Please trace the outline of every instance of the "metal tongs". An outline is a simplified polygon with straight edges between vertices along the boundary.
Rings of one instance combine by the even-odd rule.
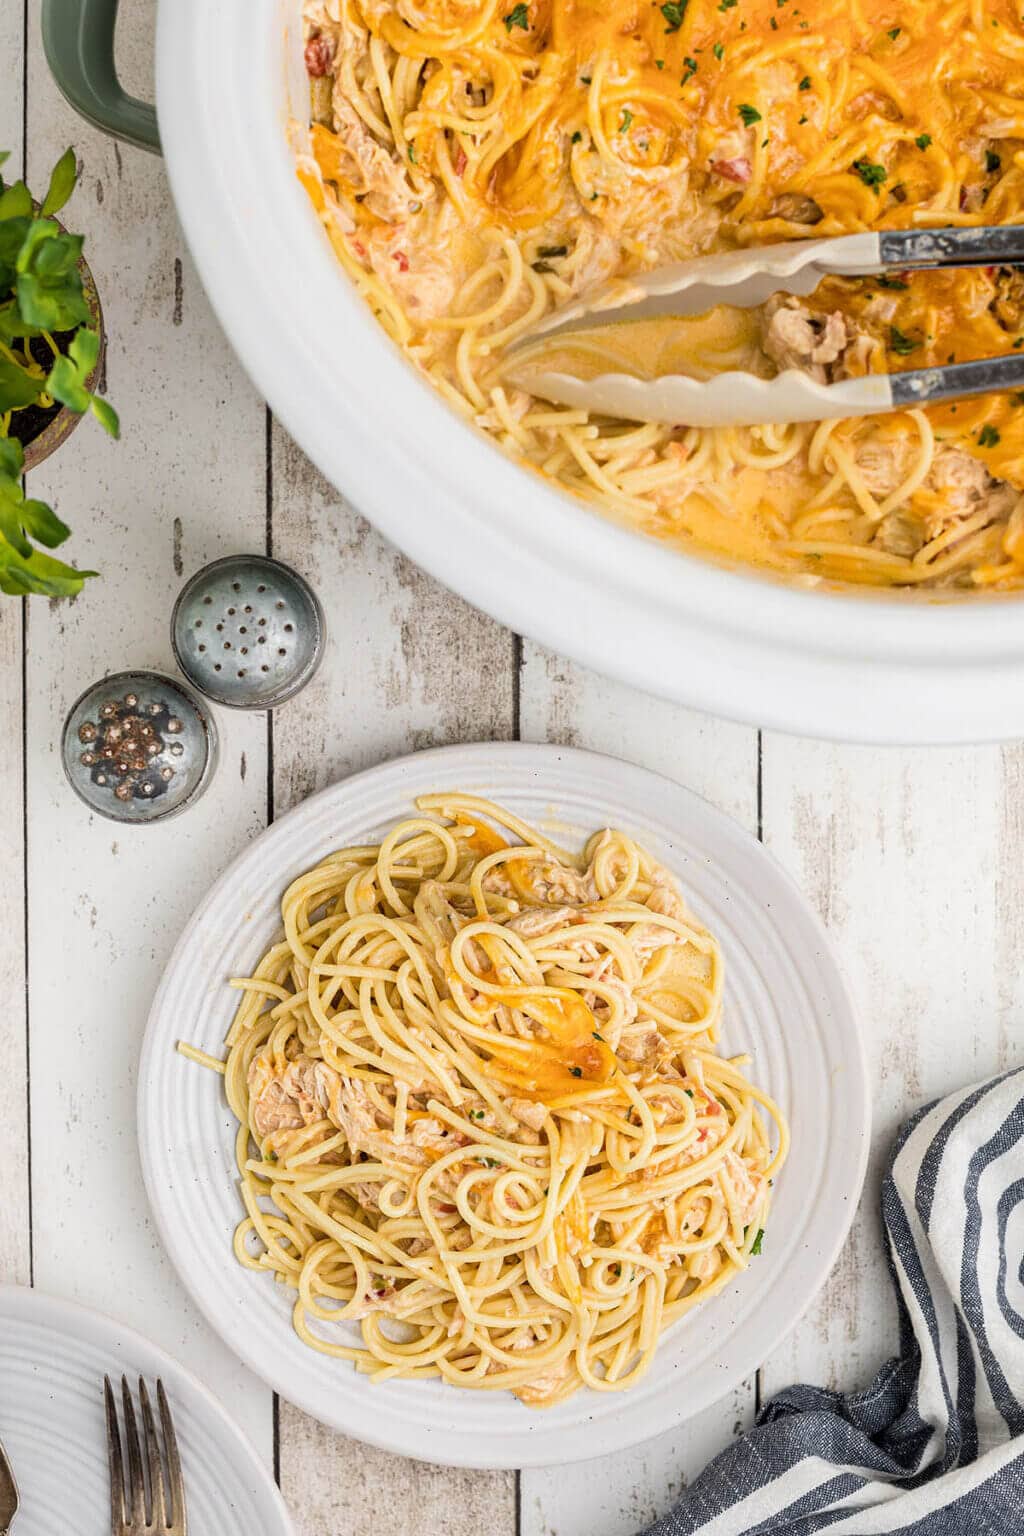
[[[855,378],[827,385],[794,368],[769,379],[733,369],[703,381],[676,373],[648,379],[612,371],[584,379],[543,365],[548,343],[586,332],[592,353],[605,326],[663,316],[685,317],[702,314],[717,305],[756,308],[778,292],[808,296],[826,275],[867,276],[906,270],[1024,264],[1024,226],[988,226],[966,228],[884,231],[745,249],[686,261],[615,282],[558,311],[517,342],[504,376],[544,399],[595,413],[641,421],[661,421],[699,426],[736,426],[819,420],[883,412],[957,397],[1024,387],[1024,354]]]

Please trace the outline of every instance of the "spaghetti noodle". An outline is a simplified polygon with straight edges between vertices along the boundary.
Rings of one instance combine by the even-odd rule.
[[[454,407],[534,468],[624,523],[664,539],[802,576],[910,587],[1017,588],[1024,568],[1024,415],[1020,397],[1005,395],[842,423],[709,430],[608,420],[549,405],[502,381],[505,349],[550,309],[609,278],[721,248],[876,228],[1017,222],[1024,194],[1024,24],[1009,0],[538,0],[305,0],[306,52],[316,121],[299,169],[344,266],[389,331]],[[828,282],[812,300],[811,320],[836,314],[873,345],[876,367],[919,366],[1008,352],[1024,342],[1024,280],[1010,271],[976,271]]]
[[[438,1377],[463,1387],[514,1391],[531,1407],[560,1401],[584,1385],[599,1391],[627,1389],[648,1369],[662,1329],[727,1284],[760,1249],[774,1175],[785,1158],[789,1135],[779,1109],[744,1075],[744,1058],[716,1054],[723,967],[716,941],[687,910],[671,877],[623,832],[601,831],[574,857],[497,805],[458,793],[419,799],[418,816],[395,827],[379,845],[344,848],[293,882],[282,900],[284,934],[245,980],[224,1066],[227,1098],[239,1122],[237,1154],[245,1213],[234,1240],[238,1260],[295,1289],[294,1326],[303,1341],[377,1379]],[[361,1342],[340,1338],[337,1323],[359,1323]]]

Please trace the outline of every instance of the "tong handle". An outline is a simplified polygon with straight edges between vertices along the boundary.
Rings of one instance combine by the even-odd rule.
[[[921,268],[994,266],[1024,263],[1024,225],[1008,225],[904,230],[883,230],[878,235],[881,266],[911,269]]]
[[[959,397],[1024,388],[1024,353],[1012,355],[889,374],[893,407],[907,407]]]

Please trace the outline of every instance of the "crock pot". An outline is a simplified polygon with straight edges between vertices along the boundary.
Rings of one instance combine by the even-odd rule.
[[[1024,600],[1010,596],[957,600],[801,589],[752,572],[722,568],[622,529],[521,466],[456,416],[406,362],[349,284],[294,173],[288,119],[308,113],[308,85],[301,59],[300,0],[160,0],[156,37],[159,134],[181,222],[211,301],[243,364],[279,419],[324,474],[390,539],[435,577],[505,624],[564,654],[641,689],[735,719],[798,733],[877,743],[933,743],[1004,739],[1024,734]],[[59,85],[89,120],[140,145],[158,147],[152,110],[126,97],[116,81],[112,41],[117,0],[44,0],[44,41]]]

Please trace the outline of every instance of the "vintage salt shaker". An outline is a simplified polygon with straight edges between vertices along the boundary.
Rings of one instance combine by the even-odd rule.
[[[272,709],[295,695],[311,679],[321,660],[325,643],[325,620],[318,598],[304,578],[286,564],[263,555],[234,555],[216,561],[199,570],[183,587],[172,614],[171,637],[176,661],[190,684],[221,705],[244,709]]]

